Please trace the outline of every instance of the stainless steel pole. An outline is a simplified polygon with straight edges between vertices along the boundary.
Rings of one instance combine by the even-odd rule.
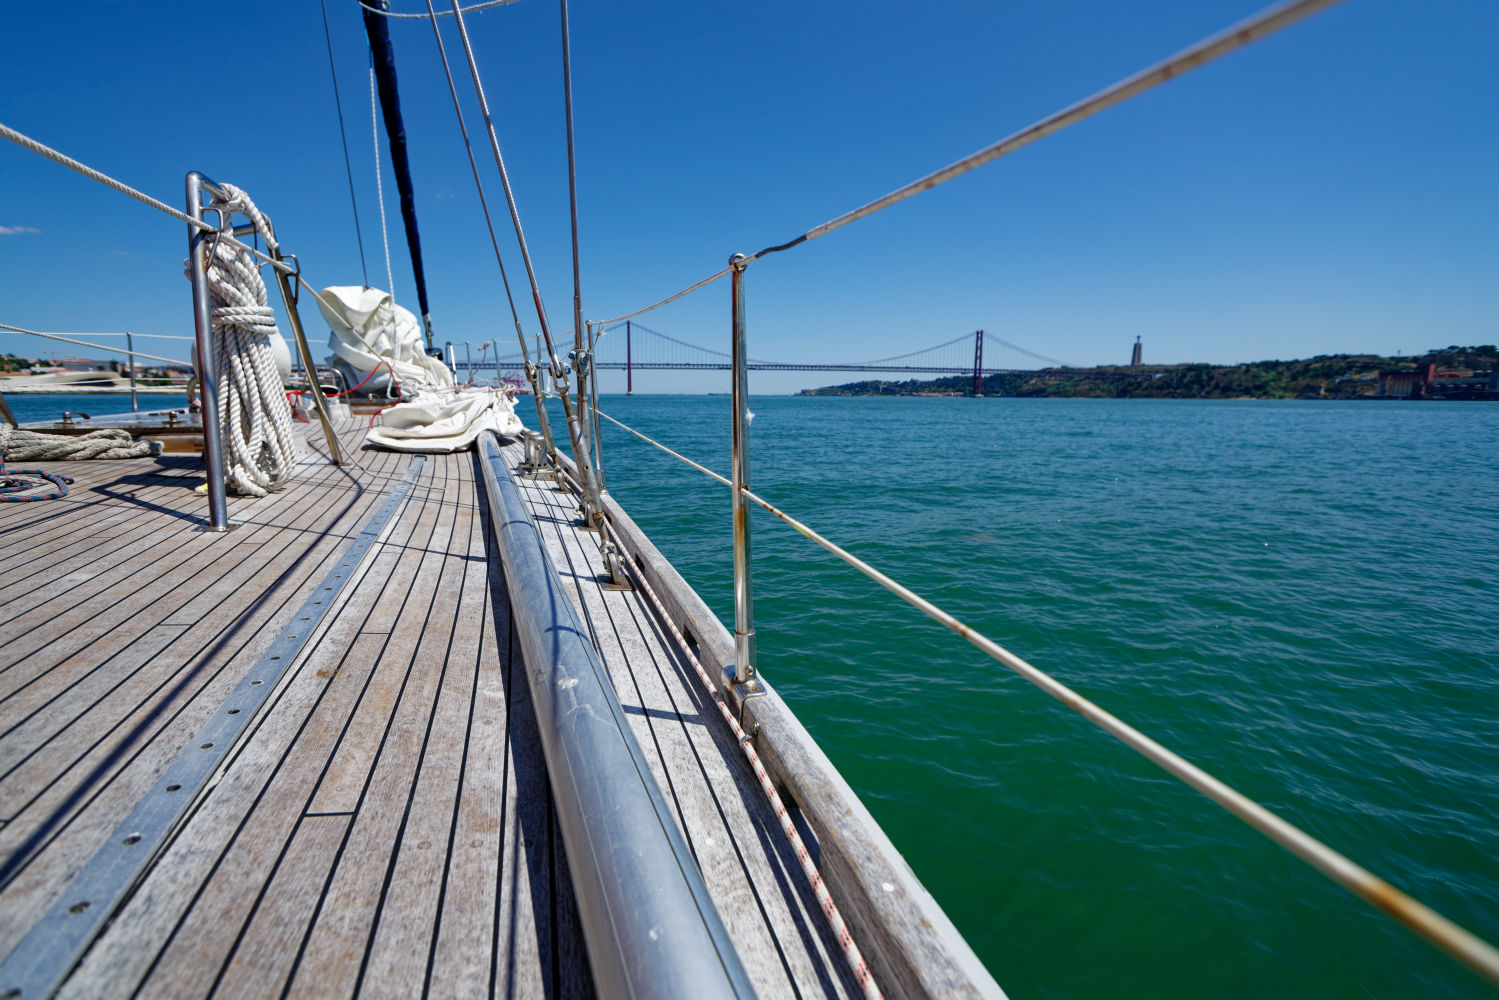
[[[213,237],[209,234],[189,224],[190,277],[193,297],[202,423],[210,521],[204,530],[224,533],[232,527],[228,519],[224,461],[219,416],[216,364],[212,349],[209,295],[206,277],[207,261],[206,241]],[[187,211],[195,222],[202,223],[202,192],[205,184],[212,186],[212,182],[195,170],[185,176]],[[220,228],[230,227],[228,219],[220,218]]]
[[[729,262],[732,273],[732,380],[731,481],[733,530],[735,625],[735,681],[741,683],[753,681],[756,676],[756,644],[753,620],[752,576],[749,510],[744,494],[750,483],[748,386],[744,283],[747,257],[736,253]]]
[[[588,343],[591,363],[589,371],[590,389],[590,409],[589,413],[595,473],[599,490],[606,490],[604,471],[602,463],[602,450],[600,440],[600,428],[597,403],[598,395],[597,373],[598,369],[596,348],[597,340],[594,324],[588,323]]]
[[[139,411],[136,386],[135,356],[133,350],[133,340],[131,331],[126,331],[127,345],[127,360],[131,390],[132,413]]]
[[[465,342],[466,352],[466,361],[468,377],[465,382],[472,384],[474,380],[474,371],[471,350],[471,346],[470,342]]]
[[[312,396],[329,451],[331,465],[343,466],[343,458],[322,388],[318,380],[315,363],[301,321],[296,297],[292,291],[290,280],[282,268],[272,267],[274,273]],[[271,256],[279,263],[285,260],[277,245],[270,248]],[[297,277],[300,284],[300,270]]]

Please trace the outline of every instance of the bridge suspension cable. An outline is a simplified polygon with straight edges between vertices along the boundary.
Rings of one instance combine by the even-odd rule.
[[[972,343],[975,334],[965,334],[943,343],[920,349],[903,354],[859,363],[872,366],[886,364],[911,358],[918,355],[934,353],[939,350],[956,345]]]
[[[1036,353],[993,334],[987,334],[990,338],[1005,347],[1033,359],[1041,361],[1056,367],[1083,367],[1069,364],[1065,362]]]

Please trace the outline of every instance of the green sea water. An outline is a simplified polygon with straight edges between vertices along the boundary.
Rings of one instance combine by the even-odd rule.
[[[754,397],[752,484],[756,491],[1219,777],[1482,936],[1499,938],[1499,407],[1488,404]],[[753,522],[759,665],[833,759],[1011,997],[1479,997],[1493,994],[1480,980],[1008,671],[759,512]],[[605,424],[606,484],[723,619],[732,622],[728,489]],[[728,472],[727,397],[605,397],[604,410],[718,471]]]

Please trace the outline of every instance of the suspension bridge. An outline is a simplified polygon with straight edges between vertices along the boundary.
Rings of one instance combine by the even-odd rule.
[[[842,361],[812,362],[750,359],[747,366],[750,371],[806,371],[883,373],[895,375],[971,375],[976,394],[984,377],[995,375],[1023,375],[1042,378],[1073,378],[1136,379],[1149,377],[1146,373],[1097,369],[1075,365],[1043,355],[979,329],[944,342],[894,356],[855,362]],[[599,370],[625,371],[628,391],[633,391],[634,371],[667,370],[730,371],[732,358],[728,352],[703,347],[628,320],[597,333],[594,363]],[[485,350],[478,361],[468,357],[452,359],[457,369],[520,370],[524,364],[519,352],[490,357]]]

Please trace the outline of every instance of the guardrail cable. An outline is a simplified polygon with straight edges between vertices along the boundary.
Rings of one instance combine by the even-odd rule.
[[[675,301],[730,274],[732,269],[727,267],[670,296],[644,308],[604,321],[606,325],[625,321],[645,314]]]
[[[1289,0],[1244,20],[1164,60],[953,163],[818,226],[785,243],[766,248],[748,257],[747,263],[810,241],[968,172],[1207,63],[1254,42],[1341,0]]]
[[[1382,879],[1100,707],[1056,679],[885,574],[746,488],[743,496],[865,576],[959,636],[1236,817],[1346,889],[1415,932],[1495,985],[1499,985],[1499,950]],[[727,486],[730,481],[604,413],[611,422]]]
[[[661,443],[626,425],[599,409],[598,414],[633,435],[661,450],[714,479],[726,486],[732,485],[729,479],[682,455]]]
[[[7,324],[0,323],[0,329],[57,341],[69,343],[94,349],[173,364],[182,364],[182,361],[141,352],[136,352],[106,345],[92,343],[58,334],[41,332]],[[171,338],[175,339],[188,339],[186,338]]]
[[[1250,44],[1341,0],[1292,0],[1271,7],[1043,119],[961,159],[783,243],[765,248],[747,257],[745,264],[796,247],[968,172],[1218,58]],[[727,267],[669,297],[606,322],[610,323],[631,319],[657,309],[731,273]]]
[[[28,136],[0,122],[0,136],[26,149],[62,165],[82,175],[189,225],[202,232],[219,234],[219,239],[252,254],[263,262],[289,274],[295,274],[295,268],[291,265],[273,260],[268,254],[236,239],[229,233],[205,222],[195,219],[183,212]]]

